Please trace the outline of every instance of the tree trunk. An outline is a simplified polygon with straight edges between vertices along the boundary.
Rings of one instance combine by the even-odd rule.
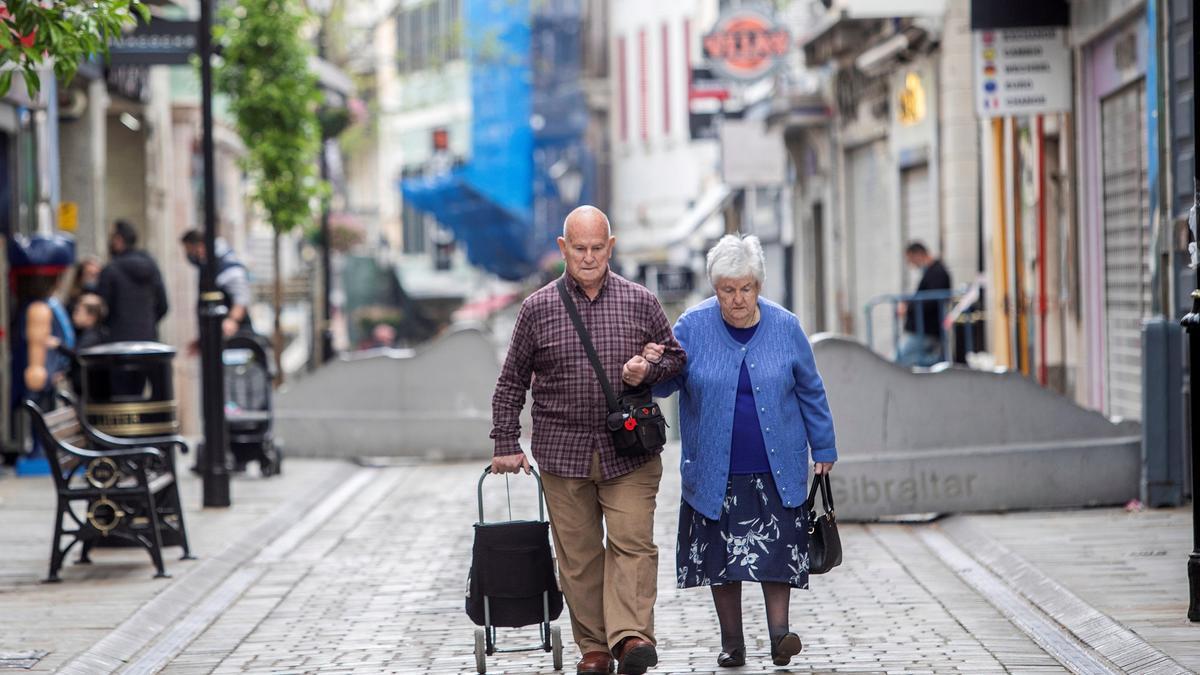
[[[281,324],[281,317],[283,298],[282,278],[280,260],[281,234],[276,230],[273,234],[273,304],[274,314],[272,343],[273,347],[276,374],[274,383],[276,387],[282,386],[284,379],[284,374],[282,366],[283,334]]]

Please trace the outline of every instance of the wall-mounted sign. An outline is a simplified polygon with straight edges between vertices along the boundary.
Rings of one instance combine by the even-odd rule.
[[[190,55],[197,51],[198,35],[198,21],[171,21],[153,17],[149,24],[139,23],[135,30],[113,39],[109,45],[110,65],[185,65],[189,63]]]
[[[908,126],[917,124],[926,118],[927,108],[925,89],[920,77],[916,72],[910,72],[905,77],[904,87],[899,94],[898,108],[898,118],[901,124]]]
[[[792,44],[791,36],[783,24],[774,16],[752,8],[737,7],[723,13],[712,30],[703,37],[702,43],[705,57],[716,71],[728,78],[743,81],[752,81],[760,79],[774,70],[790,52]]]
[[[1070,110],[1072,85],[1070,55],[1063,28],[1021,28],[1015,29],[975,31],[974,35],[977,115],[987,117],[1064,112]]]

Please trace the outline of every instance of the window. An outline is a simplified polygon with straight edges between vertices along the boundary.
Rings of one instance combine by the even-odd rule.
[[[639,30],[638,39],[638,82],[639,104],[639,132],[643,142],[649,142],[649,115],[648,50],[646,30]]]
[[[462,57],[461,0],[433,0],[401,11],[397,15],[397,60],[400,72],[411,73],[438,67],[445,63]]]
[[[663,131],[665,136],[670,136],[671,130],[671,112],[670,105],[671,101],[670,54],[670,40],[668,24],[664,22],[661,27],[663,95]]]
[[[407,254],[420,254],[425,252],[427,247],[426,228],[426,215],[405,201],[402,212],[402,219],[403,251]]]
[[[622,142],[628,141],[628,116],[627,93],[627,71],[625,41],[623,35],[616,38],[617,69],[618,73],[618,119],[619,137]]]

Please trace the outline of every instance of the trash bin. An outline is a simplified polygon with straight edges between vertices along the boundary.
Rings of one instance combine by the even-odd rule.
[[[116,342],[82,350],[78,355],[81,363],[83,408],[88,421],[99,430],[117,437],[146,437],[178,434],[180,428],[173,385],[172,363],[175,351],[172,347],[156,342]]]

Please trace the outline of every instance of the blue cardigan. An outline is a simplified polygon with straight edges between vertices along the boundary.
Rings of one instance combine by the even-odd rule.
[[[768,457],[783,504],[797,508],[806,498],[808,457],[810,448],[813,462],[835,462],[837,458],[834,427],[822,380],[816,368],[811,346],[796,317],[781,306],[759,298],[760,322],[755,335],[743,346],[728,333],[715,296],[687,310],[674,325],[674,334],[688,355],[686,369],[677,377],[654,386],[654,395],[665,396],[680,390],[681,466],[683,497],[700,515],[717,520],[727,491],[734,410],[742,362],[748,365]]]

